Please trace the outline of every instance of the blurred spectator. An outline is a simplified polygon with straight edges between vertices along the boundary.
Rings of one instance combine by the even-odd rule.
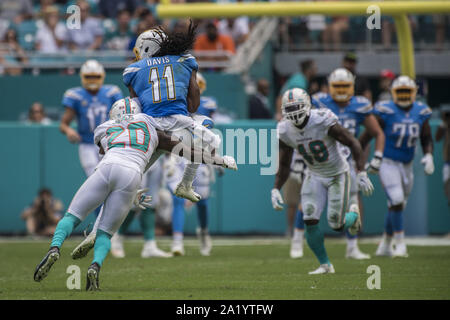
[[[146,8],[145,8],[139,12],[139,21],[141,21],[145,22],[146,26],[146,30],[154,27],[158,25],[158,21],[150,10]]]
[[[331,50],[338,51],[341,49],[342,39],[342,32],[349,30],[349,17],[343,16],[331,17],[331,23],[328,24],[323,32],[322,36],[323,44],[325,50]]]
[[[236,46],[237,47],[244,42],[247,38],[250,30],[249,25],[249,19],[245,16],[241,16],[243,17],[222,19],[218,24],[218,30],[220,34],[226,34],[232,37]]]
[[[32,17],[33,11],[32,0],[0,0],[0,19],[4,19],[7,20],[12,21],[16,24],[20,24],[23,21]]]
[[[353,52],[347,52],[344,56],[342,62],[342,66],[351,72],[355,77],[355,95],[361,95],[372,101],[372,93],[370,89],[369,81],[366,78],[356,75],[356,69],[358,61],[357,55]]]
[[[79,0],[76,4],[80,7],[80,11],[81,29],[68,29],[68,37],[69,45],[70,49],[75,50],[79,49],[96,50],[100,48],[102,44],[103,33],[104,33],[102,26],[99,20],[90,16],[90,6],[88,2],[84,0]]]
[[[388,69],[383,69],[380,74],[379,87],[381,91],[377,99],[378,101],[389,100],[391,99],[391,94],[390,89],[393,79],[394,81],[395,75],[392,71]]]
[[[136,29],[136,31],[132,37],[129,43],[128,48],[130,51],[133,50],[134,47],[137,39],[140,34],[148,29],[147,26],[147,22],[145,21],[140,21],[137,26]]]
[[[26,221],[27,232],[31,235],[50,236],[54,233],[57,224],[61,217],[61,213],[63,206],[60,200],[53,198],[51,190],[44,188],[39,191],[38,196],[34,200],[32,205],[24,210],[21,216],[22,219]]]
[[[309,92],[309,85],[311,80],[316,76],[317,72],[317,67],[314,60],[308,59],[309,60],[304,60],[300,62],[299,66],[301,71],[296,73],[292,74],[282,87],[276,101],[276,108],[277,110],[276,115],[276,119],[279,120],[281,119],[281,102],[282,96],[284,92],[290,89],[296,88],[300,88],[305,90]]]
[[[118,17],[119,13],[125,10],[129,12],[134,12],[136,8],[137,8],[141,1],[139,0],[100,0],[98,5],[99,9],[101,15],[107,18],[114,18]]]
[[[13,29],[8,29],[5,35],[4,40],[0,42],[0,66],[4,69],[0,71],[0,73],[6,73],[12,75],[16,75],[21,73],[22,69],[20,63],[24,64],[28,63],[28,58],[21,46],[19,45],[16,31]]]
[[[65,24],[59,21],[59,12],[57,7],[53,6],[48,6],[43,9],[42,13],[44,21],[44,23],[39,25],[38,30],[36,34],[35,45],[36,50],[42,53],[60,53],[66,51],[65,43],[67,38],[67,30]]]
[[[441,109],[441,117],[442,121],[436,132],[435,138],[437,143],[438,142],[443,139],[444,139],[442,156],[444,161],[443,172],[443,180],[445,191],[446,196],[448,201],[448,205],[450,206],[450,105],[447,105]]]
[[[309,82],[316,76],[317,72],[317,67],[314,60],[304,60],[300,62],[300,72],[295,73],[289,77],[289,78],[283,86],[280,92],[280,96],[286,91],[290,89],[297,88],[301,88],[308,91]]]
[[[249,97],[249,108],[248,113],[250,119],[271,119],[272,117],[269,106],[268,102],[268,98],[270,86],[268,81],[265,79],[259,79],[257,83],[257,92]]]
[[[235,47],[233,39],[229,35],[221,34],[218,30],[215,24],[211,21],[206,24],[206,33],[202,34],[198,36],[194,45],[194,50],[199,51],[225,51],[234,55],[235,51]]]
[[[28,113],[28,117],[25,123],[30,124],[38,124],[47,125],[51,124],[52,121],[47,117],[46,116],[44,108],[41,102],[34,102],[30,108]]]
[[[105,45],[107,49],[114,50],[127,50],[130,42],[133,37],[133,34],[129,26],[131,18],[130,13],[126,10],[120,10],[117,16],[117,30],[106,34],[106,43]]]

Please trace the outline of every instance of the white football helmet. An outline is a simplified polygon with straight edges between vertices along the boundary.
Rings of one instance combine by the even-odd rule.
[[[348,70],[344,68],[338,68],[331,73],[328,78],[329,91],[331,96],[335,101],[340,102],[346,102],[350,100],[354,94],[354,86],[355,78],[352,73]]]
[[[394,103],[403,108],[406,108],[413,104],[416,98],[417,88],[416,84],[414,80],[407,76],[398,76],[393,82],[391,86],[391,94],[393,98]]]
[[[91,59],[85,62],[82,66],[80,70],[80,74],[82,85],[85,89],[94,91],[100,89],[104,82],[105,75],[105,71],[103,66],[97,60]]]
[[[133,51],[135,54],[137,62],[138,61],[145,58],[150,58],[160,50],[160,46],[163,40],[167,38],[167,35],[161,30],[163,29],[155,28],[146,31],[140,34],[137,39]]]
[[[124,115],[133,114],[137,114],[141,112],[141,109],[138,103],[129,97],[126,97],[126,98],[118,100],[113,104],[110,110],[109,114],[109,118],[112,120],[120,120]]]
[[[309,116],[311,108],[311,102],[310,98],[308,94],[305,90],[299,88],[295,88],[287,91],[283,94],[282,99],[282,104],[281,108],[283,117],[288,120],[292,122],[295,126],[301,126],[305,120],[307,116]]]

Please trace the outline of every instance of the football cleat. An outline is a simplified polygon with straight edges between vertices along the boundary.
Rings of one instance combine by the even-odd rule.
[[[93,247],[94,247],[95,243],[96,236],[96,232],[92,232],[72,251],[71,255],[72,259],[79,259],[84,258]]]
[[[310,275],[322,274],[326,274],[329,273],[334,274],[335,272],[334,268],[332,264],[321,264],[318,269],[315,270],[308,273]]]
[[[364,253],[360,251],[360,250],[357,246],[351,249],[347,248],[346,254],[346,258],[358,260],[362,260],[369,259],[371,258],[369,254]]]
[[[87,276],[86,291],[96,291],[100,290],[99,283],[99,278],[100,266],[96,263],[94,263],[89,266],[87,273]]]
[[[156,240],[150,240],[145,242],[143,248],[141,252],[141,257],[144,258],[156,257],[167,258],[172,257],[172,254],[159,249],[156,244]]]
[[[59,248],[57,247],[53,247],[51,248],[50,248],[46,255],[43,259],[38,265],[35,270],[34,276],[34,280],[38,282],[39,282],[45,278],[50,270],[53,264],[59,259],[60,255]]]
[[[193,186],[187,186],[185,185],[180,182],[176,188],[174,194],[178,197],[182,198],[187,199],[193,202],[197,202],[201,200],[201,196],[195,192],[194,191],[192,187]]]
[[[211,238],[209,234],[207,229],[203,229],[197,228],[197,235],[200,241],[200,254],[203,256],[209,256],[212,248],[212,243]]]
[[[175,256],[184,256],[185,252],[184,250],[184,246],[182,241],[173,241],[171,249],[172,254]]]
[[[406,258],[409,256],[407,252],[406,244],[402,243],[400,244],[396,244],[394,249],[393,252],[393,257],[401,257]]]
[[[123,246],[123,237],[117,233],[113,235],[113,236],[111,239],[111,255],[116,258],[124,258],[125,256],[125,254]]]
[[[377,256],[385,256],[392,257],[393,255],[393,248],[392,243],[389,242],[389,243],[384,239],[383,239],[378,246],[378,247],[375,254]]]
[[[222,157],[223,161],[223,167],[228,169],[237,171],[238,169],[236,162],[234,158],[230,156],[224,156]]]
[[[293,259],[297,259],[303,257],[303,241],[302,239],[298,240],[294,240],[294,239],[291,241],[290,256]]]
[[[358,205],[356,204],[351,204],[348,211],[357,213],[358,216],[354,223],[348,230],[351,235],[357,235],[361,228],[361,219]]]

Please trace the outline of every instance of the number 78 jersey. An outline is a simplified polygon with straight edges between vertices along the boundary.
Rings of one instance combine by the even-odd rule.
[[[386,139],[384,153],[384,157],[397,161],[408,163],[412,161],[414,157],[415,149],[417,140],[420,136],[422,126],[425,121],[430,118],[432,111],[428,106],[420,102],[414,102],[410,110],[406,110],[398,106],[392,101],[381,101],[375,105],[373,113],[383,121],[384,125],[384,132]]]
[[[278,123],[277,128],[277,132],[278,138],[286,144],[299,152],[311,172],[317,175],[325,177],[330,177],[338,175],[349,170],[348,164],[344,157],[339,151],[339,143],[332,137],[328,135],[329,128],[338,123],[338,119],[336,115],[328,109],[322,108],[320,109],[311,109],[310,116],[308,122],[302,131],[299,129],[288,120],[283,120]]]
[[[105,152],[105,155],[99,165],[103,163],[115,163],[129,167],[143,173],[147,164],[158,145],[158,138],[157,133],[154,127],[155,123],[152,117],[139,113],[141,114],[127,115],[119,120],[109,120],[97,127],[94,133],[94,141],[96,145],[100,142]]]
[[[195,58],[188,54],[183,56],[173,55],[143,59],[128,66],[123,73],[123,80],[125,85],[133,88],[139,99],[142,108],[142,112],[153,117],[163,117],[177,114],[188,115],[187,104],[187,95],[192,71],[199,69]]]

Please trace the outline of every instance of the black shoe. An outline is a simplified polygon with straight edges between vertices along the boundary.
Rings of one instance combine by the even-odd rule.
[[[95,291],[100,290],[99,285],[99,278],[100,266],[96,263],[94,263],[89,266],[87,273],[87,276],[86,291]]]
[[[34,280],[38,282],[45,278],[50,270],[53,264],[59,259],[60,255],[59,248],[57,247],[52,247],[48,252],[46,255],[36,268],[34,274]]]

